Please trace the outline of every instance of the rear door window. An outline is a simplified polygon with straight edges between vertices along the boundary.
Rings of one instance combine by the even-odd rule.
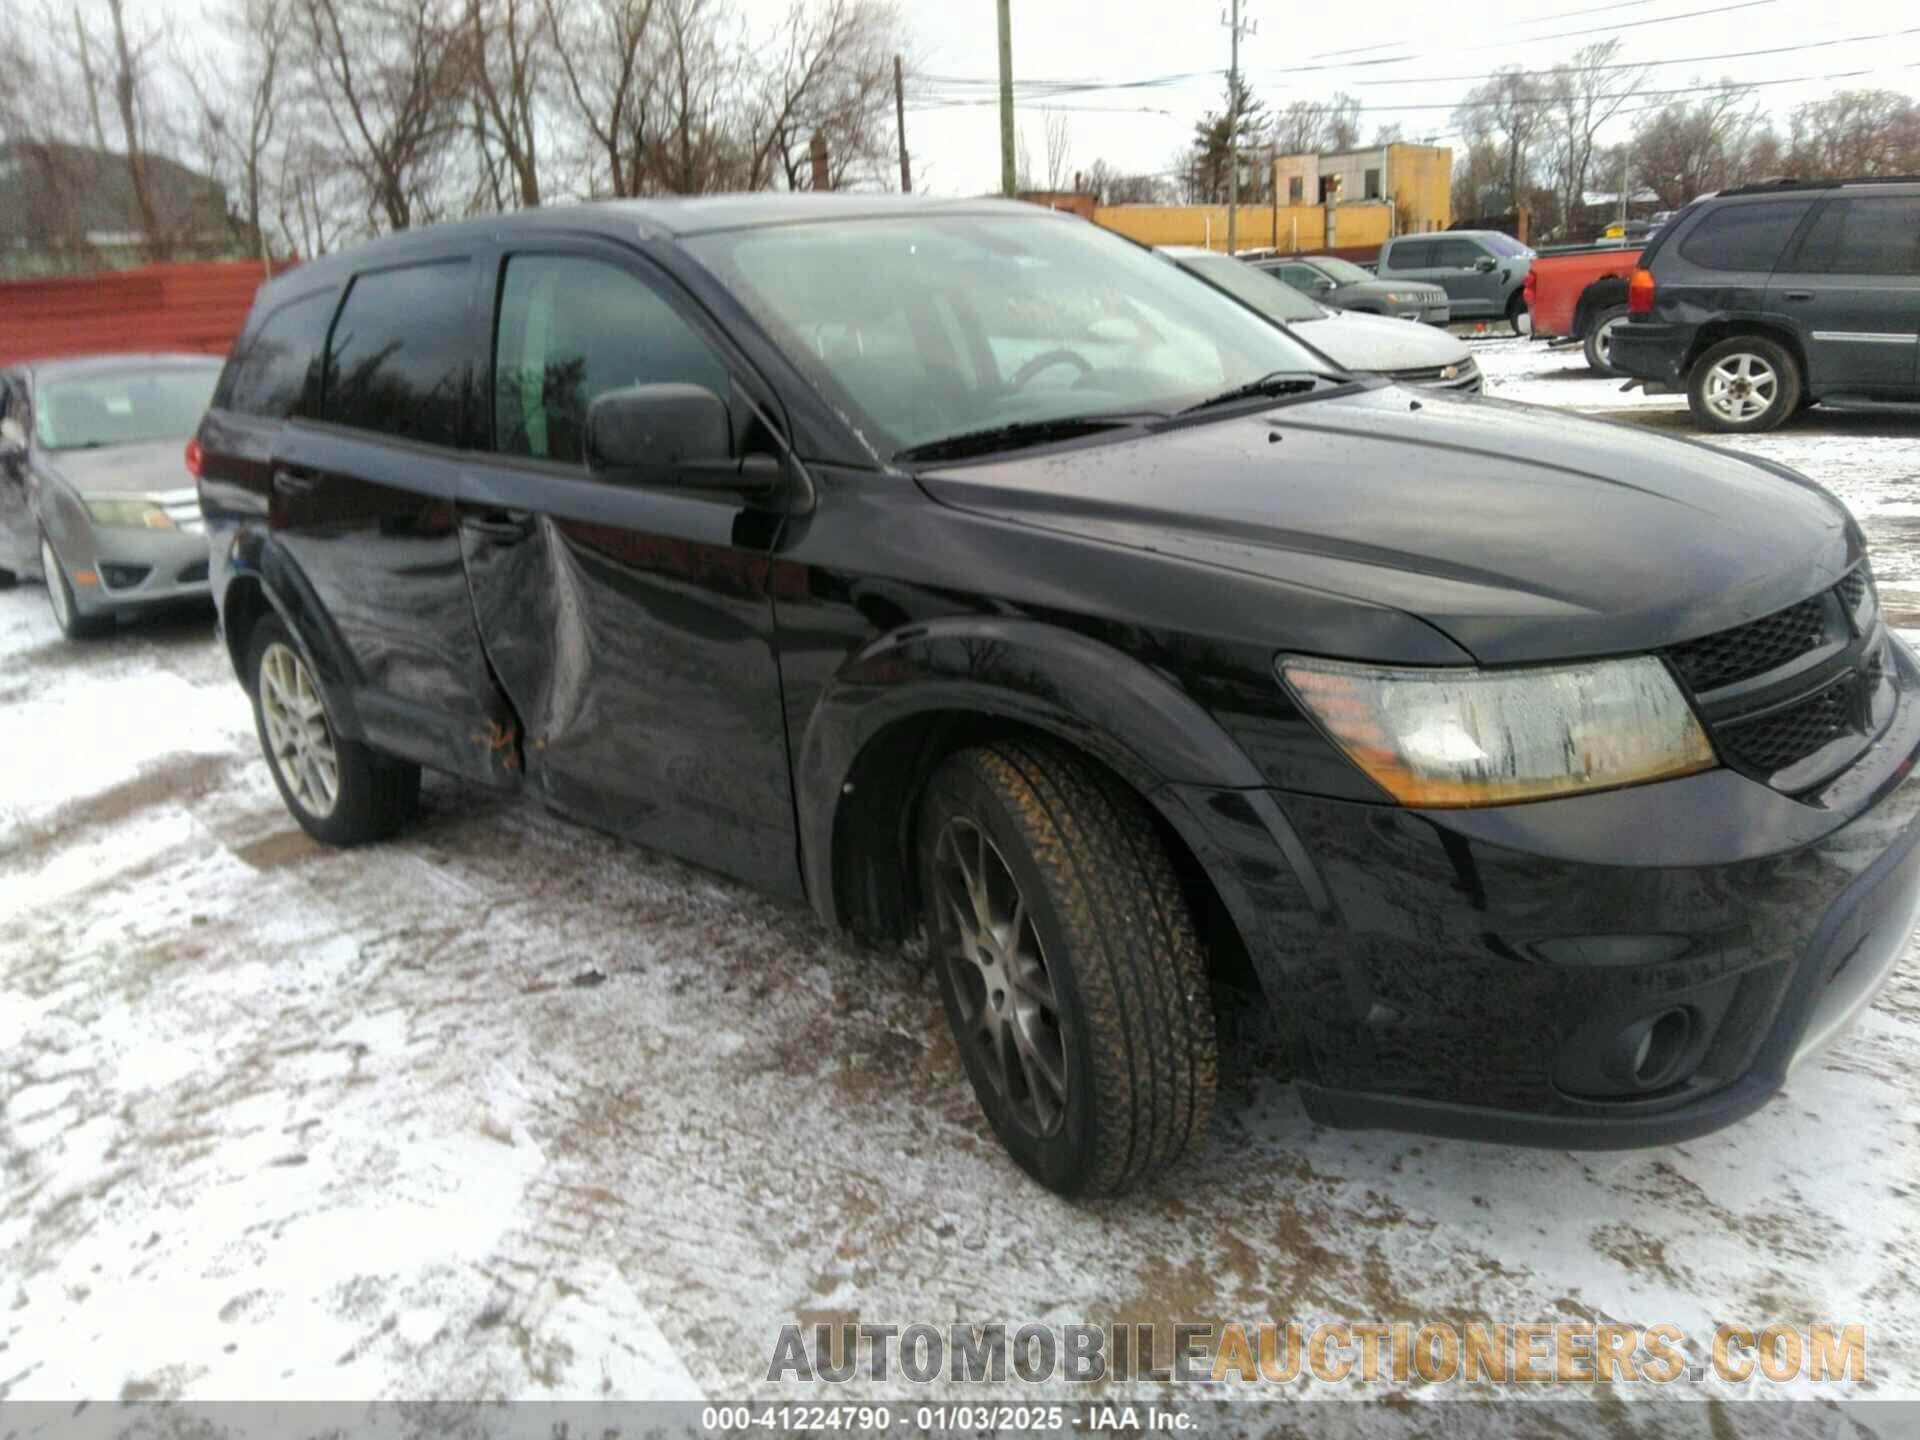
[[[223,403],[225,407],[246,414],[278,419],[310,412],[313,397],[317,394],[321,361],[335,297],[329,290],[300,298],[279,307],[266,318],[237,362]]]
[[[610,263],[579,255],[531,254],[510,258],[501,295],[495,344],[494,449],[500,453],[573,463],[583,461],[586,416],[593,401],[606,391],[625,387],[668,382],[698,384],[726,400],[730,390],[728,370],[716,352],[659,293],[633,273]]]
[[[1711,270],[1771,272],[1812,202],[1805,200],[1724,205],[1705,214],[1681,243],[1681,254],[1692,263]]]
[[[474,374],[468,325],[472,270],[464,258],[363,274],[355,278],[334,324],[326,354],[321,417],[331,422],[422,443],[456,446],[461,440],[467,390]]]
[[[1908,276],[1920,274],[1920,197],[1885,197],[1853,197],[1828,201],[1816,217],[1800,247],[1796,272],[1861,275]]]

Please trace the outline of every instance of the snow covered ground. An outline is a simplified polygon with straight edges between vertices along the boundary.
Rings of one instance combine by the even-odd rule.
[[[913,960],[860,950],[819,929],[806,912],[540,812],[429,777],[421,822],[398,842],[352,853],[322,850],[293,827],[258,759],[248,707],[202,614],[147,623],[94,646],[63,645],[33,582],[0,596],[0,1136],[0,1398],[696,1397],[780,1394],[761,1379],[781,1324],[797,1321],[1299,1321],[1426,1318],[1673,1323],[1701,1343],[1719,1320],[1865,1325],[1869,1381],[1841,1393],[1920,1399],[1920,969],[1911,958],[1860,1028],[1757,1116],[1723,1133],[1663,1150],[1582,1156],[1315,1128],[1254,1039],[1233,1040],[1211,1143],[1195,1163],[1123,1204],[1068,1207],[1023,1180],[985,1131],[947,1038],[931,979]],[[1745,443],[1830,483],[1868,524],[1891,603],[1908,577],[1920,619],[1920,430],[1834,416]],[[1677,427],[1678,402],[1630,398],[1577,372],[1577,355],[1494,339],[1476,344],[1494,394]],[[1401,1387],[1302,1384],[1300,1394],[1352,1397]],[[930,1394],[897,1379],[853,1393]],[[1761,1390],[1706,1381],[1699,1390],[1730,1398]]]

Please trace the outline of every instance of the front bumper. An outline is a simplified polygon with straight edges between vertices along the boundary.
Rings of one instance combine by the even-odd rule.
[[[1684,362],[1690,336],[1680,327],[1662,322],[1649,322],[1636,319],[1613,329],[1608,362],[1615,371],[1673,389],[1684,388]]]
[[[61,556],[71,572],[90,571],[99,578],[94,584],[73,584],[75,607],[84,615],[101,615],[126,609],[209,597],[209,558],[205,534],[198,519],[176,530],[149,530],[126,526],[95,525],[78,543],[91,547],[91,564],[82,557]]]
[[[1896,645],[1903,694],[1888,732],[1819,794],[1793,799],[1725,768],[1653,786],[1489,810],[1424,812],[1269,791],[1184,794],[1188,813],[1203,817],[1210,864],[1266,989],[1304,1050],[1303,1103],[1316,1121],[1582,1150],[1679,1142],[1731,1123],[1765,1104],[1798,1060],[1830,1041],[1867,1007],[1904,951],[1920,909],[1920,667]],[[1674,1010],[1689,1016],[1692,1057],[1655,1089],[1608,1076],[1618,1038],[1643,1019]]]

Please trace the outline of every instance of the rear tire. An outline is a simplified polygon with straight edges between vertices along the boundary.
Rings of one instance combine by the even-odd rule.
[[[1784,345],[1762,336],[1736,336],[1713,345],[1696,358],[1688,374],[1688,400],[1693,417],[1703,428],[1722,433],[1756,433],[1774,429],[1796,412],[1801,402],[1801,370],[1794,356]]]
[[[990,1126],[1017,1163],[1044,1186],[1067,1197],[1116,1195],[1162,1171],[1204,1140],[1216,1084],[1217,1056],[1211,993],[1200,941],[1168,855],[1140,798],[1074,752],[1050,742],[1018,740],[964,750],[947,759],[928,782],[918,816],[917,861],[930,947],[955,1042]]]
[[[112,632],[116,627],[115,617],[111,614],[100,616],[83,615],[78,608],[73,589],[62,564],[44,532],[40,537],[40,558],[51,611],[64,637],[70,641],[82,641],[101,637]]]
[[[1627,307],[1620,305],[1603,310],[1593,317],[1587,326],[1583,344],[1583,350],[1589,368],[1601,376],[1614,376],[1620,374],[1610,364],[1611,333],[1613,328],[1625,322],[1628,315]]]
[[[419,766],[380,755],[364,745],[340,738],[324,695],[286,625],[274,614],[256,623],[248,641],[246,674],[262,750],[284,802],[302,828],[316,839],[335,846],[350,846],[392,836],[411,818],[417,807],[421,776]]]

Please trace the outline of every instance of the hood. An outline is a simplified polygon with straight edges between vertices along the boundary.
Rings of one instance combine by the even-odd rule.
[[[1118,442],[1084,444],[925,474],[921,483],[941,503],[1399,609],[1437,627],[1483,664],[1516,663],[1635,653],[1711,633],[1781,608],[1833,583],[1865,548],[1858,529],[1830,494],[1793,473],[1694,443],[1533,407],[1376,384],[1356,393],[1303,401]]]
[[[83,495],[102,494],[155,494],[194,489],[194,480],[186,468],[183,439],[104,447],[44,452],[37,456],[38,465]]]
[[[1434,368],[1466,363],[1470,351],[1463,340],[1433,326],[1402,319],[1333,310],[1322,320],[1293,322],[1291,326],[1301,338],[1351,371],[1387,372]]]

